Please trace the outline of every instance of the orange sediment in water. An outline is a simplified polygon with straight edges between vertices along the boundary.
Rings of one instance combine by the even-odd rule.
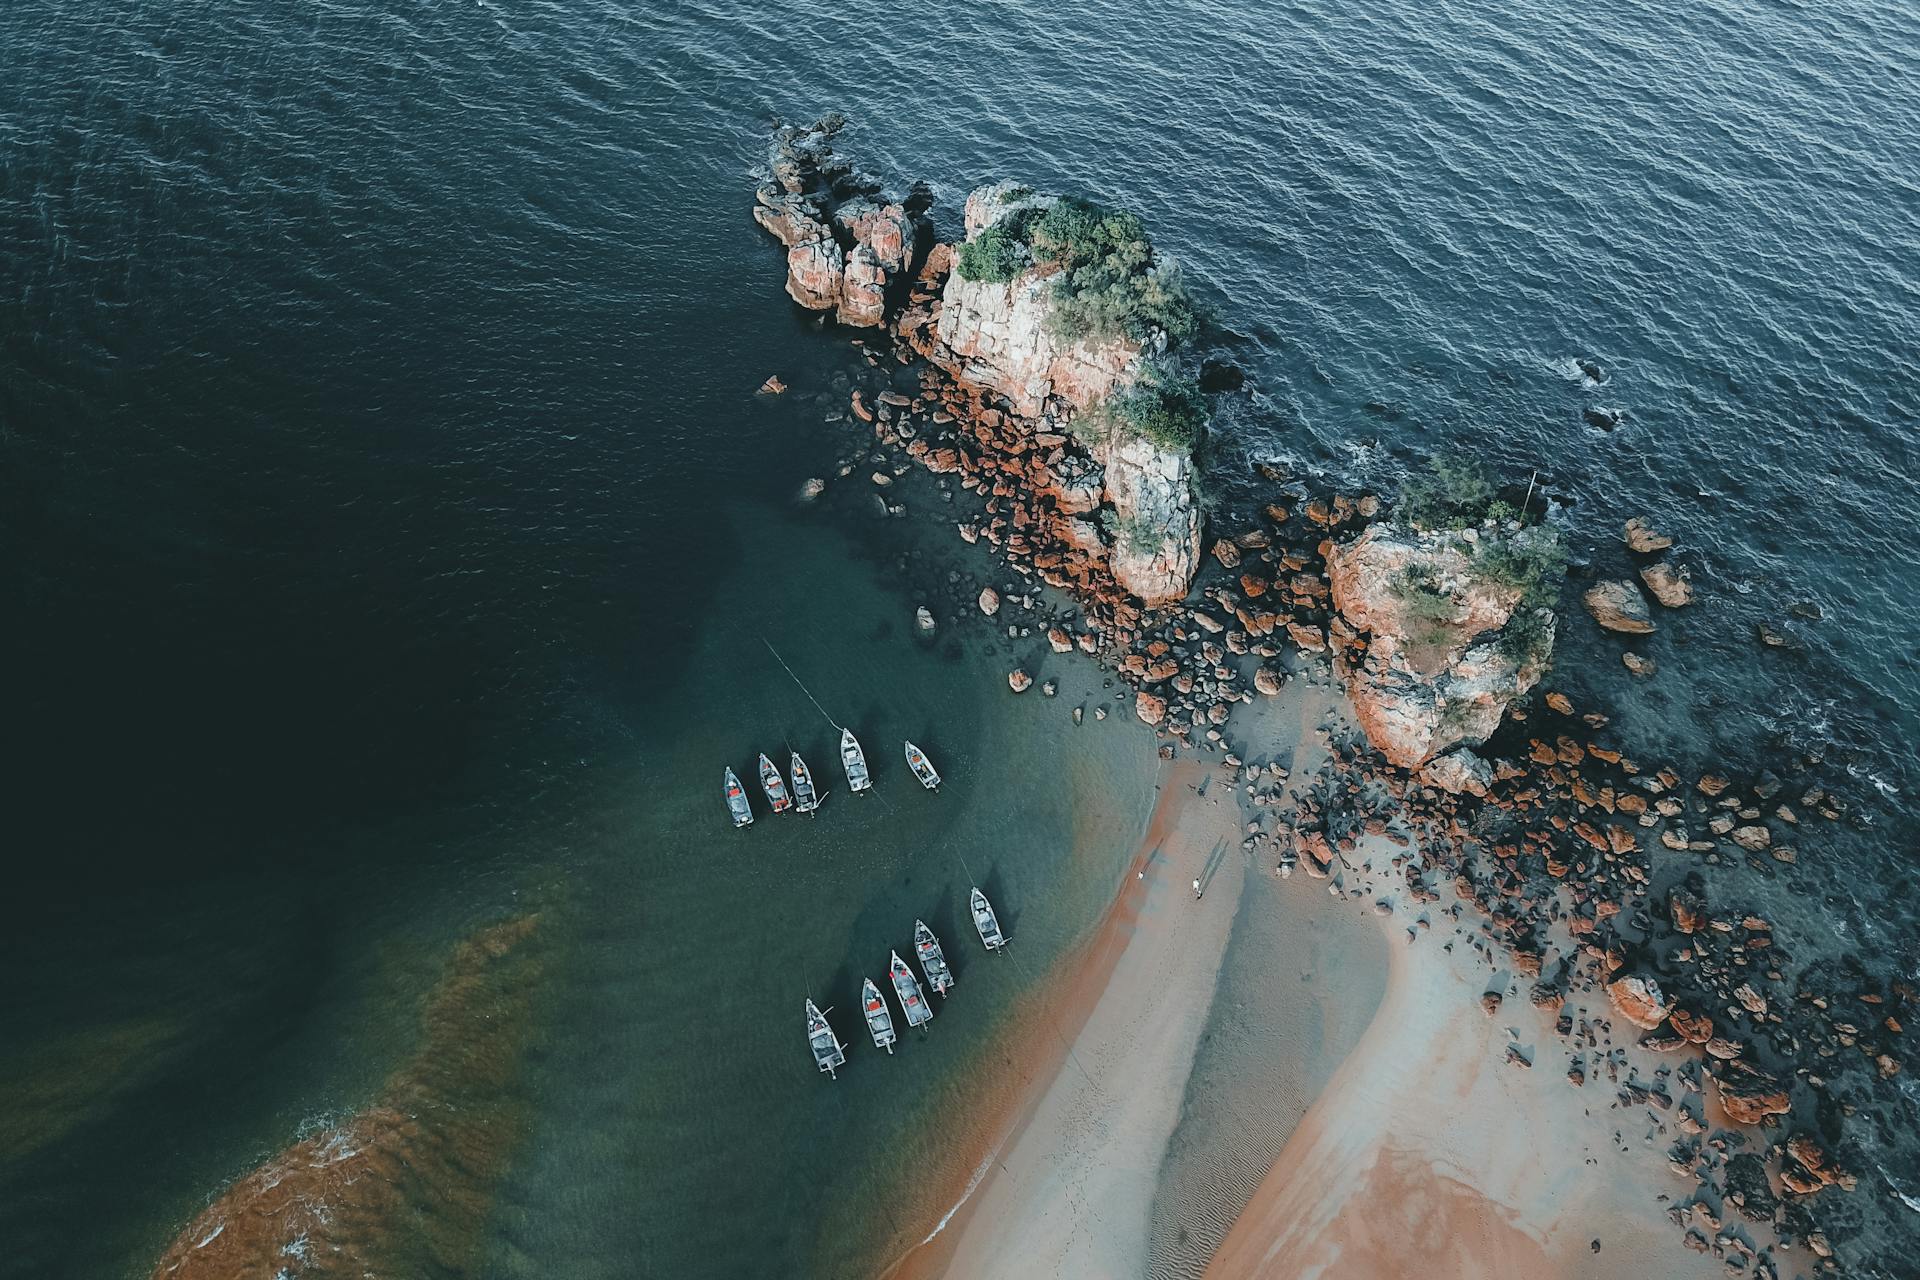
[[[343,1122],[292,1145],[235,1182],[174,1239],[152,1271],[153,1280],[235,1280],[239,1278],[443,1274],[469,1269],[499,1179],[525,1127],[525,1105],[515,1087],[529,1025],[539,957],[528,941],[537,927],[537,912],[495,924],[461,943],[423,1008],[421,1048],[387,1080],[376,1102]]]

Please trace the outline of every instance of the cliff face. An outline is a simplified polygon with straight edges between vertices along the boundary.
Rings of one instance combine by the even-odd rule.
[[[1522,608],[1523,588],[1480,568],[1476,556],[1484,541],[1497,538],[1522,547],[1554,536],[1543,528],[1425,533],[1383,524],[1369,527],[1356,541],[1330,549],[1326,563],[1334,605],[1350,628],[1371,637],[1364,662],[1345,673],[1357,716],[1370,741],[1395,764],[1409,769],[1428,765],[1429,780],[1453,790],[1473,790],[1485,785],[1484,767],[1467,753],[1435,762],[1445,752],[1482,743],[1496,730],[1509,705],[1529,691],[1544,673],[1551,652],[1554,625],[1551,609]],[[1523,642],[1520,628],[1533,626],[1535,635]]]
[[[944,364],[957,377],[1005,396],[1017,415],[1037,421],[1080,419],[1073,431],[1097,468],[1101,503],[1111,507],[1108,553],[1115,577],[1132,594],[1151,606],[1183,599],[1197,570],[1200,551],[1200,523],[1192,458],[1187,450],[1166,448],[1110,425],[1094,427],[1097,406],[1136,384],[1145,357],[1164,351],[1164,342],[1146,344],[1127,338],[1068,340],[1058,335],[1052,322],[1054,279],[1031,267],[1005,282],[967,280],[957,269],[948,275],[933,326]],[[966,237],[973,240],[1015,210],[1047,208],[1054,199],[1005,182],[977,189],[966,200]]]
[[[1051,331],[1053,281],[1030,268],[1007,282],[966,280],[958,270],[949,275],[943,291],[937,327],[938,340],[959,360],[956,375],[1005,395],[1020,415],[1036,419],[1046,410],[1050,397],[1083,412],[1134,381],[1144,352],[1141,343],[1122,338],[1098,342],[1062,340]],[[967,239],[974,239],[1010,213],[1048,207],[1054,200],[1004,181],[974,190],[965,204]]]

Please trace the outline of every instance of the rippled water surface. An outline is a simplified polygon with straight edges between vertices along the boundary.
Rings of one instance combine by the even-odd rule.
[[[1209,467],[1230,500],[1256,457],[1385,486],[1425,453],[1463,450],[1546,486],[1593,574],[1624,571],[1618,524],[1641,513],[1676,535],[1702,599],[1645,643],[1663,675],[1630,683],[1613,641],[1571,625],[1555,681],[1614,710],[1636,754],[1693,763],[1821,751],[1851,775],[1866,829],[1835,840],[1807,880],[1749,886],[1812,929],[1911,969],[1920,501],[1920,17],[1902,4],[1011,4],[992,6],[224,3],[12,0],[0,9],[0,468],[11,912],[0,1014],[0,1125],[0,1274],[140,1275],[219,1188],[295,1140],[375,1103],[420,1044],[420,1012],[458,944],[496,921],[542,912],[540,981],[507,1070],[520,1144],[467,1251],[489,1274],[728,1275],[846,1267],[867,1224],[825,1211],[936,1142],[925,1125],[967,1062],[920,1053],[892,1151],[893,1099],[868,1080],[835,1094],[769,1065],[793,1050],[794,985],[816,980],[838,1000],[915,912],[942,910],[955,854],[986,859],[1061,945],[1087,927],[1143,813],[1093,800],[1102,773],[1146,769],[1115,721],[1084,776],[1009,802],[1067,731],[1060,704],[1007,704],[994,657],[909,641],[906,620],[946,563],[876,524],[850,505],[794,521],[788,495],[836,456],[819,419],[845,348],[791,311],[746,202],[768,123],[845,109],[868,168],[934,185],[948,230],[969,185],[1003,175],[1136,206],[1199,283],[1251,392],[1227,405]],[[891,825],[877,806],[742,847],[713,834],[709,774],[798,735],[825,758],[825,727],[756,643],[762,631],[882,743],[912,733],[948,743],[979,787]],[[972,1030],[982,1032],[1021,981],[980,976]],[[796,394],[770,406],[750,391],[777,370]],[[1788,630],[1797,648],[1758,648],[1760,620]]]

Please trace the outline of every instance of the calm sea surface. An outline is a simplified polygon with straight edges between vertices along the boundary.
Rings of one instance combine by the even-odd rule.
[[[1005,175],[1137,207],[1198,282],[1251,389],[1225,406],[1209,466],[1230,503],[1256,458],[1384,487],[1431,451],[1469,452],[1547,488],[1591,576],[1626,570],[1618,525],[1638,513],[1676,535],[1702,600],[1645,643],[1662,675],[1630,682],[1613,641],[1574,621],[1554,681],[1616,714],[1619,736],[1644,761],[1778,763],[1812,750],[1846,781],[1863,829],[1821,838],[1816,866],[1737,886],[1807,937],[1913,972],[1920,605],[1920,15],[1901,3],[1007,4],[988,7],[708,4],[12,0],[0,8],[0,517],[8,926],[0,940],[0,1275],[137,1276],[228,1180],[373,1101],[421,1043],[419,1009],[458,942],[492,921],[538,912],[539,982],[507,1050],[514,1152],[460,1263],[494,1276],[838,1274],[915,1229],[928,1199],[914,1175],[969,1118],[978,1053],[1046,965],[1095,921],[1151,807],[1156,765],[1129,719],[1072,727],[1066,708],[1112,697],[1093,672],[1060,667],[1061,699],[1008,699],[998,682],[1032,642],[960,643],[945,575],[982,565],[921,515],[938,497],[908,485],[908,520],[876,520],[864,498],[797,510],[792,491],[839,460],[846,346],[793,310],[746,204],[769,122],[847,110],[849,149],[886,178],[929,180],[949,232],[969,185]],[[867,1046],[837,1089],[813,1078],[799,1043],[799,995],[811,986],[854,1040],[853,996],[922,914],[948,934],[962,982],[931,1036],[883,1066]],[[767,640],[874,755],[880,795],[737,836],[719,823],[718,767],[798,746],[831,773],[833,729],[772,658]],[[1020,968],[965,951],[959,893],[976,876],[1000,891],[1028,945]],[[933,749],[955,783],[936,798],[910,787],[897,753],[908,735]],[[931,644],[911,635],[922,600],[951,620]],[[770,403],[751,391],[777,371],[795,391]],[[1760,649],[1758,621],[1789,632],[1794,648]]]

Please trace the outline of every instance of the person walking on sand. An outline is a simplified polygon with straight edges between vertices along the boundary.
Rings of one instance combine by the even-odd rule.
[[[1200,900],[1202,893],[1202,887],[1200,879],[1196,878],[1192,881],[1192,885],[1195,895],[1196,901]]]

